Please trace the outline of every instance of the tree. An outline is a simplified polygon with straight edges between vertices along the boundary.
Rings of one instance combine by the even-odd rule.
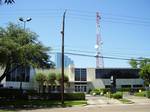
[[[148,58],[140,58],[140,60],[136,60],[134,59],[129,62],[132,67],[135,68],[139,68],[140,69],[140,73],[139,73],[141,78],[144,79],[145,83],[145,84],[150,86],[150,59]]]
[[[136,60],[135,59],[131,59],[129,62],[129,64],[130,64],[132,68],[138,68],[138,64]]]
[[[50,84],[51,85],[47,87],[50,89],[48,91],[50,92],[51,89],[54,84],[56,84],[55,80],[56,82],[56,73],[51,73],[49,74],[48,75],[47,81],[48,85]]]
[[[4,2],[6,4],[12,4],[16,2],[13,0],[0,0],[0,4],[2,4]]]
[[[58,73],[56,79],[61,86],[62,77],[62,74],[60,73]],[[68,76],[64,75],[64,83],[67,87],[69,80]]]
[[[39,86],[39,94],[41,90],[41,89],[46,81],[47,81],[47,78],[45,74],[41,73],[37,73],[35,77],[35,80],[38,82]]]
[[[149,85],[150,88],[150,64],[146,64],[148,65],[143,66],[140,72],[141,79],[142,77],[145,81],[145,85]]]
[[[18,67],[23,66],[25,66],[23,67],[31,65],[34,67],[41,67],[43,68],[48,66],[52,63],[51,62],[49,59],[48,51],[51,49],[47,47],[45,47],[37,40],[37,36],[38,37],[36,33],[32,32],[29,30],[25,30],[21,27],[18,25],[11,23],[5,28],[0,27],[0,66],[4,68],[5,69],[4,72],[0,77],[0,82],[5,78],[7,74],[9,74],[13,71],[17,69]]]

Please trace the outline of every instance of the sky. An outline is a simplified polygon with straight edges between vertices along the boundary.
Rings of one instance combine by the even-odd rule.
[[[62,17],[65,10],[67,10],[66,14],[65,25],[65,52],[83,54],[91,55],[96,56],[96,50],[94,47],[96,43],[96,12],[100,12],[99,13],[101,17],[100,22],[100,36],[103,43],[100,49],[102,56],[107,57],[125,58],[129,58],[150,57],[150,0],[16,0],[14,5],[6,5],[4,4],[0,6],[0,27],[6,27],[10,21],[11,22],[22,25],[23,28],[23,23],[19,22],[19,17],[23,17],[25,19],[31,16],[32,21],[26,23],[26,28],[31,30],[39,35],[38,39],[46,46],[53,48],[50,54],[52,56],[51,60],[54,60],[54,55],[53,53],[61,51],[61,39],[62,21]],[[76,67],[96,67],[96,58],[92,57],[70,55],[66,54],[67,56],[71,57],[74,62]],[[125,60],[112,59],[104,58],[104,67],[114,68],[121,67],[130,68],[129,61]]]

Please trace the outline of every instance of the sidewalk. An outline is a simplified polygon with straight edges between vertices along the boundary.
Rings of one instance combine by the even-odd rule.
[[[109,98],[102,96],[98,96],[86,95],[87,102],[88,106],[93,106],[106,105],[110,105],[123,104],[121,102],[115,99]]]
[[[129,96],[124,96],[124,98],[130,100],[134,102],[134,104],[150,104],[150,99],[149,99],[145,97],[139,97],[131,95],[127,95]]]

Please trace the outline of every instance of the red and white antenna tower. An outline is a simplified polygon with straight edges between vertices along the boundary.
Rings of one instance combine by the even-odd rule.
[[[104,66],[103,58],[102,55],[102,51],[101,53],[102,49],[102,42],[100,34],[100,22],[101,16],[100,18],[99,12],[96,12],[96,46],[95,44],[96,52],[96,68],[103,68]]]

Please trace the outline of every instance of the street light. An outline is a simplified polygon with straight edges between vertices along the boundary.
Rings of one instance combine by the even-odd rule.
[[[19,20],[24,23],[24,32],[26,29],[26,22],[28,22],[32,20],[32,18],[27,18],[25,19],[21,17],[20,16]],[[21,91],[22,89],[22,81],[23,79],[21,75],[20,88]],[[25,71],[25,73],[26,73],[26,72]]]
[[[19,20],[24,23],[24,29],[25,31],[26,23],[27,22],[28,22],[32,20],[32,18],[29,18],[25,19],[21,17],[20,16]]]

